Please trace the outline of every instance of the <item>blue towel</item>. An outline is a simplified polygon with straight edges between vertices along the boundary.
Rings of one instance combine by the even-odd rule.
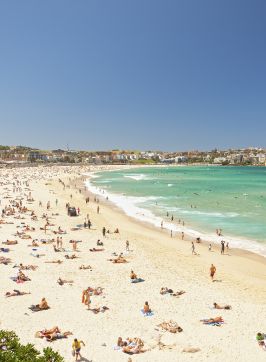
[[[141,308],[141,312],[144,317],[148,316],[152,316],[155,314],[153,312],[145,313],[144,312],[143,308],[142,310]]]

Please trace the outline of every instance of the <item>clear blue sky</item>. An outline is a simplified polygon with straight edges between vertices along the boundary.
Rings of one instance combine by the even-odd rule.
[[[73,149],[110,149],[114,148],[175,150],[224,148],[256,145],[266,148],[266,0],[39,0],[1,0],[0,8],[0,144],[22,144],[46,149],[63,148],[68,144]]]

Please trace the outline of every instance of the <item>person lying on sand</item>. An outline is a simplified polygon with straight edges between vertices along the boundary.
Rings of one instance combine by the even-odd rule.
[[[10,258],[6,258],[1,256],[0,259],[0,264],[2,264],[7,265],[11,263],[11,259]]]
[[[162,287],[160,291],[160,294],[165,295],[163,294],[173,293],[173,290],[171,289],[166,288],[168,287]]]
[[[27,246],[31,247],[39,247],[39,244],[34,240],[32,240],[32,243]]]
[[[229,305],[225,305],[221,306],[223,305],[218,305],[217,303],[213,303],[214,308],[217,309],[224,309],[229,310],[233,308]]]
[[[175,296],[176,297],[181,296],[181,295],[186,293],[187,292],[180,290],[182,291],[173,292],[175,293],[170,293],[170,296]]]
[[[47,261],[44,263],[53,263],[60,264],[64,262],[60,260],[57,260],[53,261]]]
[[[112,261],[112,263],[125,263],[129,262],[125,259],[125,257],[120,254],[117,258],[111,259],[107,259],[110,261]]]
[[[18,290],[13,290],[13,292],[6,292],[5,295],[7,297],[20,296],[24,295],[31,294],[30,292],[21,292]]]
[[[97,314],[101,312],[102,313],[103,313],[107,310],[109,310],[109,308],[105,306],[103,306],[101,307],[89,309],[91,311],[95,314]]]
[[[97,252],[104,251],[104,249],[102,248],[93,248],[88,250],[90,250],[90,252]]]
[[[71,284],[74,282],[71,280],[64,280],[59,277],[57,281],[58,284],[60,285],[64,285],[66,283],[67,284]]]
[[[173,290],[171,289],[166,288],[168,287],[162,287],[160,291],[160,294],[164,295],[166,294],[170,294],[171,296],[175,296],[177,297],[185,293],[185,291],[180,290],[182,291],[173,292]]]
[[[81,270],[88,270],[86,269],[91,270],[92,270],[92,267],[90,265],[86,266],[82,264],[79,268]]]
[[[169,331],[171,333],[182,332],[183,330],[177,323],[171,320],[168,322],[163,322],[157,326],[166,331]]]
[[[54,327],[49,330],[45,329],[41,331],[36,332],[35,337],[40,338],[46,338],[47,341],[53,341],[57,339],[67,338],[67,336],[72,335],[72,332],[66,331],[68,332],[61,332],[61,331],[57,326],[55,327]]]
[[[201,320],[204,324],[215,323],[223,323],[224,321],[222,317],[220,316],[218,316],[218,317],[206,319]]]
[[[65,258],[68,259],[74,259],[79,258],[74,254],[70,255],[72,256],[66,255],[65,254]]]
[[[32,239],[32,237],[30,235],[24,234],[20,236],[22,240],[23,239]]]
[[[136,354],[143,353],[147,351],[147,349],[144,349],[144,345],[143,341],[139,338],[129,338],[123,343],[122,350],[123,352],[131,355],[132,354]]]
[[[39,266],[31,265],[23,265],[21,262],[18,266],[16,263],[13,267],[14,268],[19,268],[19,270],[31,270],[35,271],[38,267]]]
[[[2,242],[2,244],[9,245],[15,245],[19,243],[15,240],[6,240],[6,242]]]
[[[93,289],[92,290],[93,295],[101,295],[103,292],[103,288],[102,287],[98,287]]]

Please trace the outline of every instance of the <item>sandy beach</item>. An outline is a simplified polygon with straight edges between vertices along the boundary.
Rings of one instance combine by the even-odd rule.
[[[257,332],[266,333],[266,259],[252,253],[233,249],[221,255],[218,246],[210,252],[205,243],[195,244],[197,256],[191,254],[191,240],[181,240],[180,234],[171,238],[168,232],[137,221],[128,217],[110,202],[87,191],[84,184],[86,172],[97,171],[97,167],[69,166],[41,167],[0,169],[0,191],[1,209],[7,209],[0,219],[1,247],[9,250],[0,252],[0,257],[11,258],[9,263],[0,265],[2,278],[0,298],[1,307],[0,328],[15,331],[24,343],[34,343],[39,350],[48,345],[65,357],[65,361],[72,361],[71,348],[74,338],[84,341],[85,345],[81,350],[83,361],[129,361],[177,361],[266,361],[266,351],[259,347],[255,339]],[[143,341],[145,352],[129,356],[117,347],[118,336],[124,339],[138,337]],[[62,332],[71,331],[73,335],[50,342],[43,338],[35,338],[36,332],[58,326]],[[36,270],[21,270],[30,280],[23,283],[17,283],[9,278],[17,276],[19,268],[13,267],[20,263],[37,266]],[[100,295],[91,295],[90,311],[82,302],[82,292],[88,288],[104,288]],[[182,328],[182,332],[172,333],[157,326],[171,320]],[[28,307],[39,303],[44,296],[51,309],[33,312]],[[204,324],[200,320],[218,317],[222,316],[224,323],[216,325]],[[79,215],[73,218],[67,215],[66,203],[80,209]],[[178,296],[159,293],[162,287],[186,292]],[[231,310],[213,310],[213,302],[231,305]],[[32,293],[22,296],[6,297],[5,293],[15,290]],[[131,269],[145,281],[131,284],[130,276]],[[154,314],[146,317],[141,313],[146,300]],[[114,263],[108,259],[117,258],[122,252],[127,263]],[[57,237],[62,237],[62,250],[54,252]],[[216,272],[212,283],[209,271],[211,264],[215,264]],[[72,282],[60,286],[57,282],[59,277]],[[15,245],[1,244],[8,240],[18,241]],[[91,220],[91,228],[84,228],[84,221]],[[79,270],[80,265],[91,266],[91,269]],[[102,231],[103,227],[110,231],[103,238]],[[70,240],[78,241],[76,251]],[[98,239],[104,246],[96,245]],[[129,252],[125,247],[129,240]],[[117,227],[120,233],[113,233]],[[75,253],[76,259],[69,259]],[[49,263],[59,260],[63,263]],[[32,245],[34,239],[38,247]],[[103,250],[89,251],[94,248]]]

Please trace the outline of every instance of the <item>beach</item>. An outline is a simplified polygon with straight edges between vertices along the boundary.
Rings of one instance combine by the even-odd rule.
[[[219,246],[214,246],[211,252],[205,243],[195,244],[196,256],[191,253],[191,240],[181,240],[181,235],[177,234],[171,239],[169,232],[129,217],[104,197],[94,195],[85,189],[86,173],[109,169],[113,167],[57,166],[41,167],[0,169],[0,189],[1,209],[10,204],[10,200],[21,201],[27,210],[21,213],[16,210],[10,215],[2,215],[0,227],[1,241],[18,240],[16,245],[0,245],[11,250],[0,255],[12,259],[8,265],[0,265],[2,280],[0,300],[1,304],[0,329],[15,330],[23,343],[33,343],[39,349],[49,346],[60,353],[67,361],[72,361],[71,347],[74,337],[85,342],[81,352],[84,361],[128,361],[129,356],[134,361],[265,361],[265,351],[259,347],[255,339],[257,332],[266,333],[266,258],[243,250],[231,249],[221,256]],[[131,356],[116,348],[118,336],[123,339],[136,337],[141,338],[147,351]],[[35,337],[35,332],[55,327],[74,333],[66,338],[51,342]],[[103,294],[91,296],[90,309],[101,308],[99,313],[94,313],[82,303],[82,291],[89,287],[103,287]],[[20,263],[37,266],[36,270],[23,270],[31,280],[17,285],[10,277],[16,276],[18,269],[12,266]],[[182,332],[172,333],[159,329],[158,324],[171,320],[181,326]],[[27,307],[39,303],[44,296],[51,308],[34,314]],[[217,325],[203,324],[200,320],[222,316],[225,323]],[[186,292],[179,296],[159,294],[162,287]],[[80,209],[79,215],[73,218],[67,215],[66,203]],[[27,295],[7,298],[5,293],[14,289],[32,293]],[[129,281],[131,269],[145,282],[133,284]],[[145,301],[149,302],[153,315],[145,316],[141,313]],[[230,310],[213,310],[213,302],[233,306]],[[62,237],[64,251],[54,252],[57,237]],[[121,252],[128,263],[113,263],[109,259],[115,259]],[[215,283],[211,280],[209,270],[212,263],[216,266]],[[74,282],[60,285],[56,281],[60,277]],[[91,229],[83,227],[88,214],[91,224]],[[42,218],[42,214],[48,214],[49,224],[45,233],[46,217]],[[78,251],[74,251],[70,240],[76,240]],[[16,234],[18,230],[31,238],[22,238]],[[80,265],[90,265],[91,269],[79,270]],[[102,231],[103,227],[110,231],[103,238]],[[65,258],[74,254],[78,257],[72,260]],[[36,239],[37,247],[32,246],[32,239]],[[97,240],[103,242],[103,247],[96,245]],[[67,233],[58,234],[59,228]],[[46,263],[59,260],[63,263]],[[125,249],[129,240],[129,252]],[[94,248],[105,250],[89,251]],[[120,233],[113,233],[117,227]],[[51,205],[47,211],[47,202]],[[37,218],[32,218],[32,211]],[[109,309],[102,310],[103,305]],[[24,228],[29,225],[29,230]]]

